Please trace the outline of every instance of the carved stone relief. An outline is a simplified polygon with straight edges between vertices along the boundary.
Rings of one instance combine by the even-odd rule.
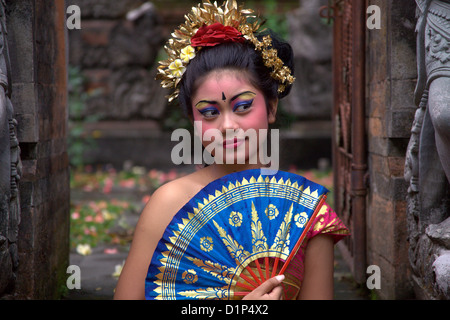
[[[409,182],[408,197],[408,227],[410,247],[409,252],[410,262],[413,272],[413,281],[419,294],[431,299],[450,299],[450,156],[450,0],[416,0],[418,17],[417,28],[417,56],[418,78],[415,95],[415,100],[418,107],[411,132],[411,137],[407,151],[405,167],[405,179]]]
[[[9,54],[7,40],[6,20],[5,11],[5,0],[0,1],[0,296],[13,289],[15,281],[15,272],[18,266],[18,256],[17,243],[18,227],[20,220],[20,208],[18,184],[21,172],[20,151],[19,145],[16,134],[17,121],[14,118],[14,110],[11,101],[11,75]]]

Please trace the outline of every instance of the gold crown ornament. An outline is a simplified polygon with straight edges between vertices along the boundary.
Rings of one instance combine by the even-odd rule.
[[[295,79],[292,75],[290,70],[277,55],[277,50],[272,47],[272,39],[268,34],[260,41],[256,38],[255,34],[260,31],[261,22],[253,15],[254,11],[250,9],[243,9],[242,4],[239,8],[236,1],[227,0],[219,7],[216,2],[212,3],[208,0],[204,0],[198,7],[193,7],[191,13],[185,15],[185,23],[173,32],[165,47],[169,59],[160,62],[156,79],[162,80],[162,87],[175,90],[168,97],[169,102],[178,97],[179,91],[178,85],[189,63],[202,48],[228,42],[251,42],[260,53],[266,66],[271,70],[271,76],[279,82],[278,92],[283,92],[287,86],[293,83]]]

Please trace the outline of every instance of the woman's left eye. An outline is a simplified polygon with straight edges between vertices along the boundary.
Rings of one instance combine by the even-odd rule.
[[[242,112],[244,112],[248,110],[252,106],[253,100],[253,99],[251,100],[242,101],[237,103],[236,103],[233,109],[233,111]]]

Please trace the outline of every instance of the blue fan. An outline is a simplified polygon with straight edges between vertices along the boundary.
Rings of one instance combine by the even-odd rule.
[[[176,214],[157,245],[149,267],[145,285],[145,294],[147,299],[240,299],[269,278],[284,273],[291,259],[295,255],[321,206],[325,200],[328,190],[324,187],[296,174],[281,171],[271,174],[263,169],[251,169],[227,175],[210,183],[199,192]]]

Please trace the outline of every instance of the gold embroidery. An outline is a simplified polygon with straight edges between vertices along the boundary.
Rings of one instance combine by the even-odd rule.
[[[200,240],[200,246],[203,251],[208,252],[212,250],[213,248],[213,241],[211,237],[202,237]]]
[[[194,264],[199,267],[206,272],[212,275],[221,281],[223,281],[228,284],[230,284],[235,272],[235,268],[232,268],[226,267],[218,263],[216,263],[209,261],[204,261],[200,259],[191,257],[188,257],[189,260],[193,261]]]
[[[196,282],[197,282],[198,278],[197,274],[196,274],[195,270],[189,269],[190,270],[186,270],[182,275],[182,277],[183,281],[187,284],[192,284]]]
[[[279,212],[275,205],[271,204],[269,204],[269,206],[265,209],[265,213],[270,220],[272,220],[276,218],[279,214]]]
[[[334,218],[327,222],[325,218],[329,214],[327,213],[328,209],[324,204],[320,210],[316,218],[318,220],[317,221],[313,227],[314,232],[329,233],[336,234],[340,234],[344,235],[349,234],[349,231],[338,217],[334,217]]]
[[[230,214],[229,220],[229,224],[232,226],[237,227],[241,226],[243,217],[242,214],[242,213],[236,211],[232,211]]]
[[[264,251],[268,250],[267,239],[264,235],[261,222],[259,220],[258,215],[253,202],[252,203],[252,213],[251,211],[252,219],[251,225],[252,239],[252,243],[253,247],[252,249],[254,253],[257,252]]]
[[[270,249],[284,253],[289,256],[290,233],[289,235],[291,224],[290,222],[292,218],[293,203],[291,206],[289,210],[285,216],[284,220],[281,224],[280,228],[277,232],[274,242]]]
[[[322,229],[324,225],[325,216],[324,218],[324,216],[327,210],[326,206],[322,206],[322,207],[316,217],[318,220],[315,224],[313,228],[314,231],[318,231]],[[321,219],[318,219],[319,218]]]
[[[302,228],[305,226],[308,220],[308,214],[307,216],[306,212],[302,212],[295,215],[294,220],[296,223],[297,227]]]
[[[250,253],[245,250],[244,249],[242,245],[241,245],[236,241],[229,235],[227,235],[224,229],[218,225],[216,221],[213,221],[214,225],[215,225],[224,244],[233,258],[235,259],[238,265],[242,263],[250,254]]]
[[[228,297],[228,286],[223,286],[225,287],[213,288],[201,289],[193,290],[189,290],[181,292],[178,293],[181,295],[187,297],[199,299],[227,299]]]

